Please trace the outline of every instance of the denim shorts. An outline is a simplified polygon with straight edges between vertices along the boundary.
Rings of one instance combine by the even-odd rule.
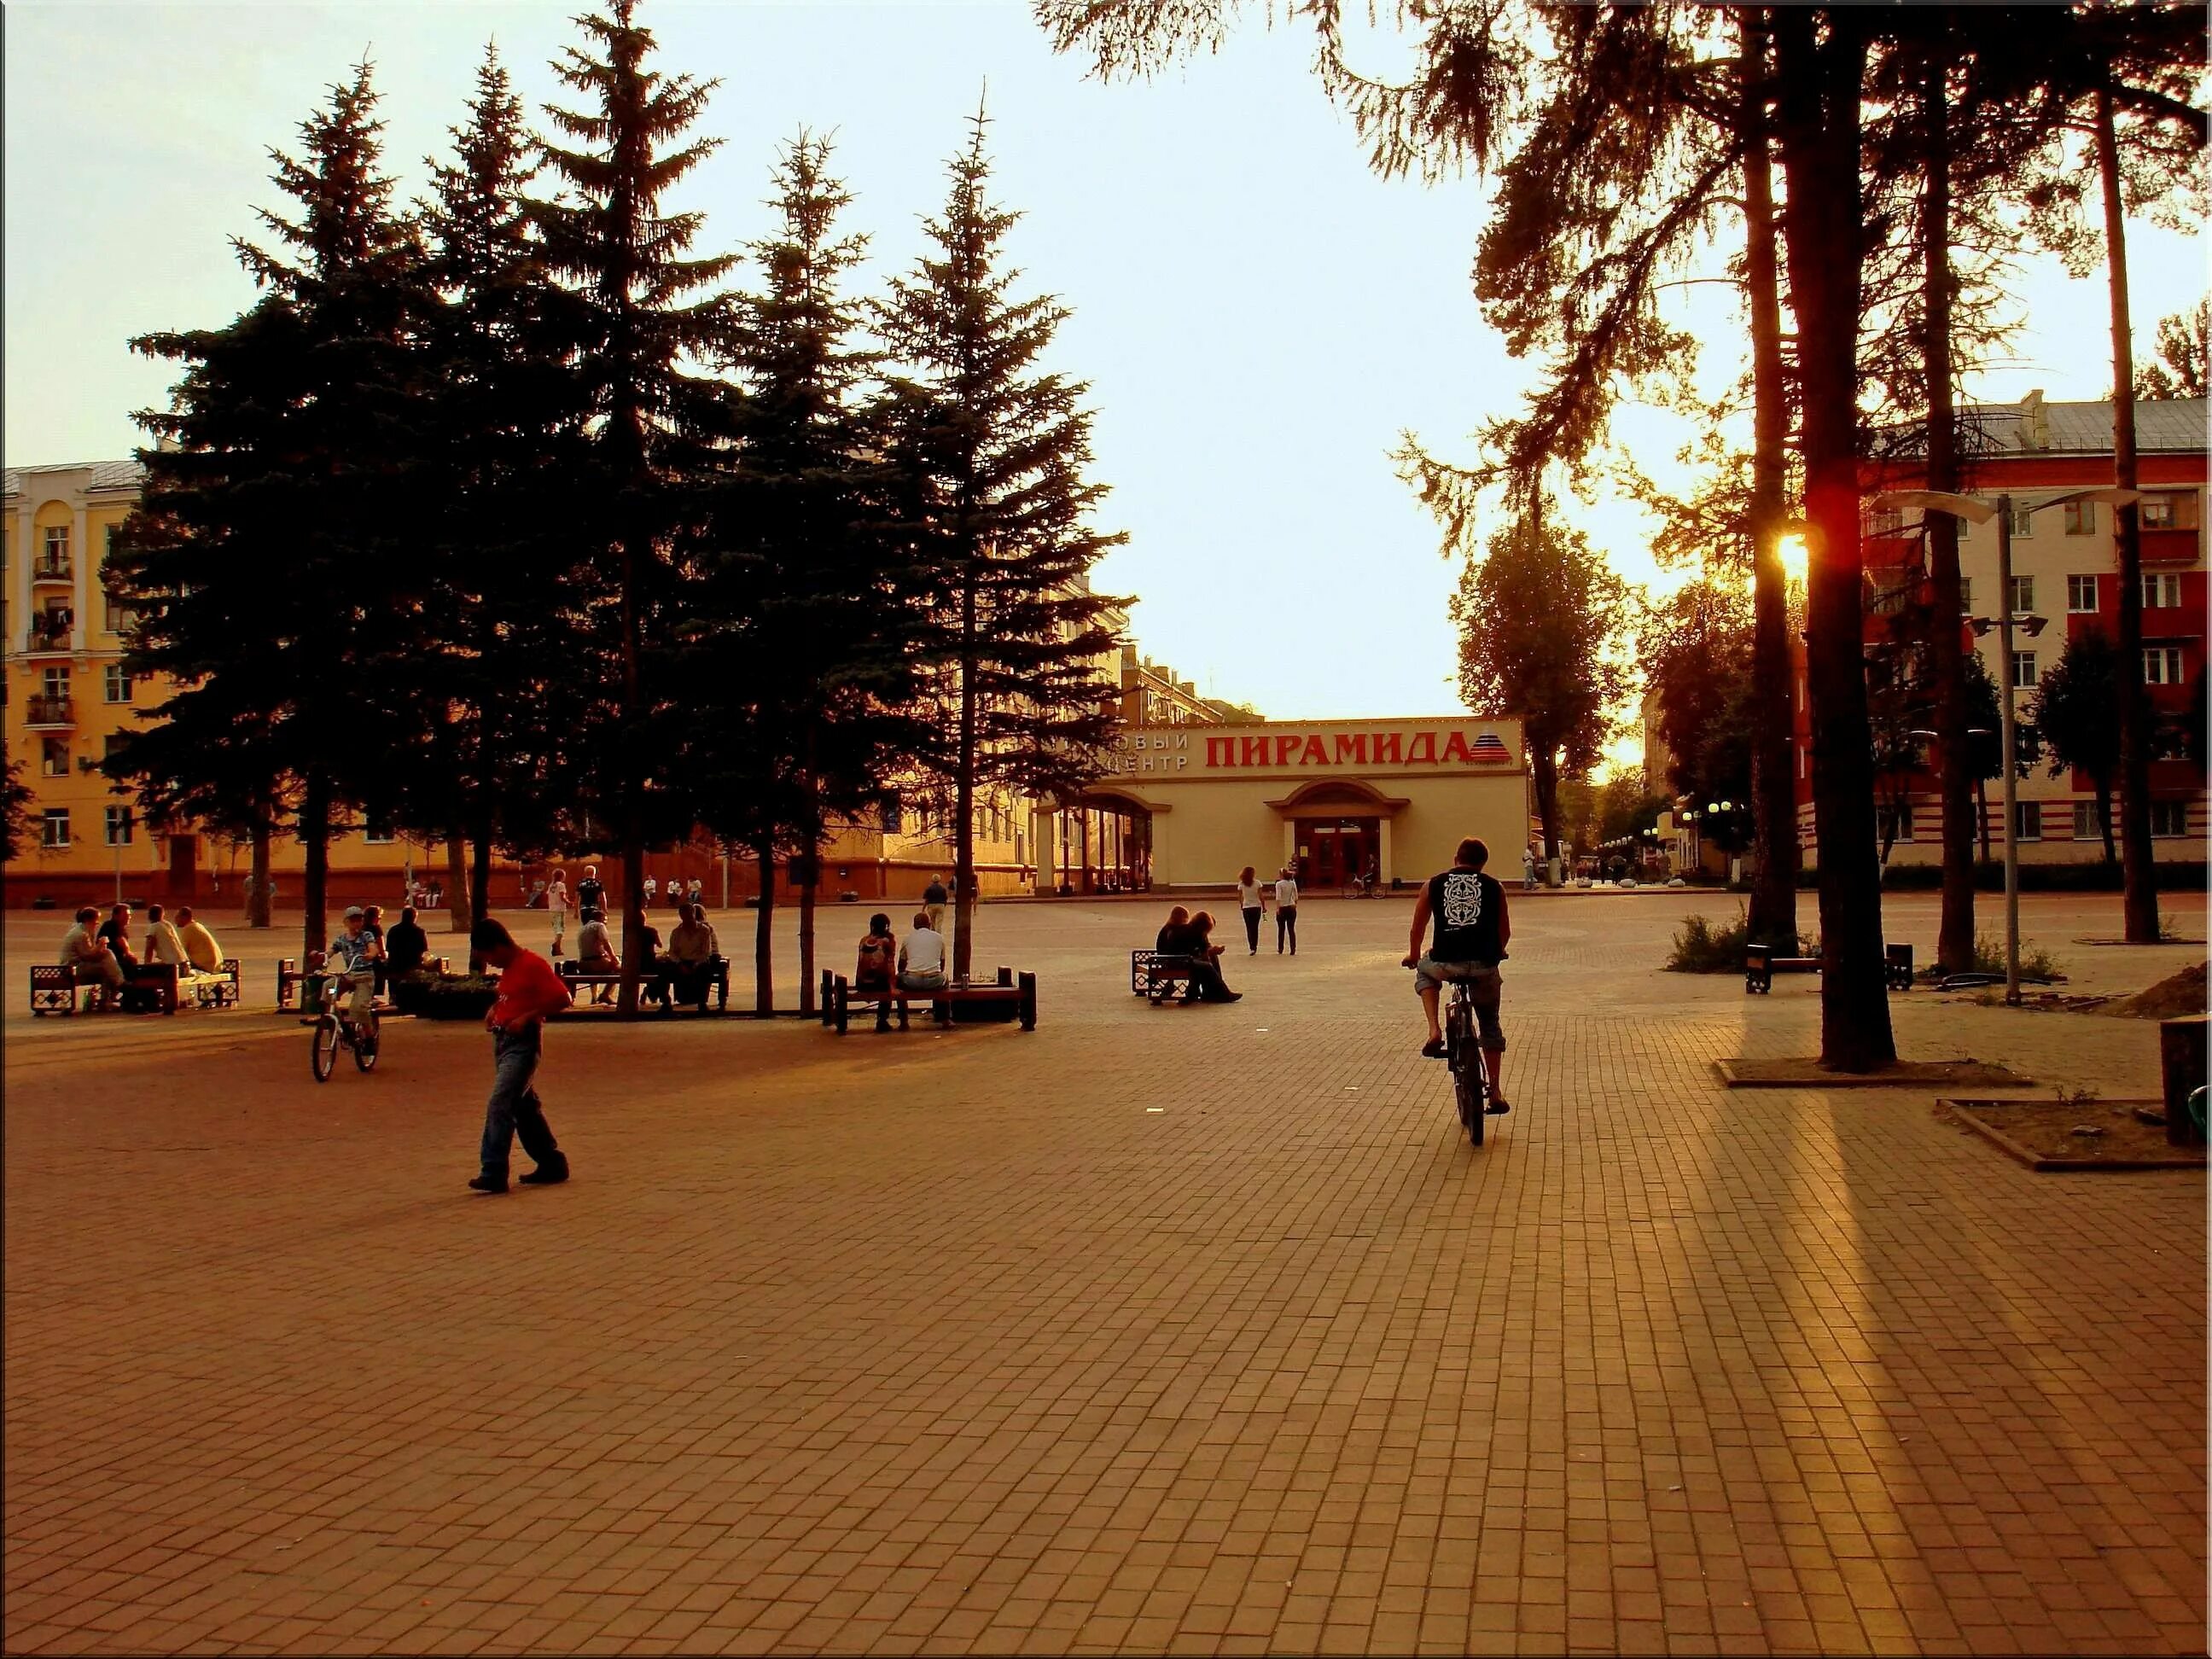
[[[1499,1016],[1503,978],[1496,964],[1474,962],[1439,961],[1425,953],[1417,960],[1415,986],[1416,994],[1454,982],[1469,983],[1482,1045],[1486,1048],[1501,1049],[1505,1046]]]

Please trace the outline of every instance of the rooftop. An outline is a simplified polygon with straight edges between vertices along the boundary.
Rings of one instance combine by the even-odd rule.
[[[85,487],[88,493],[137,489],[142,482],[143,470],[134,459],[44,465],[8,469],[0,477],[0,493],[9,498],[22,495],[25,477],[41,475],[90,472],[90,480]]]
[[[1979,434],[1974,447],[1983,453],[2110,454],[2113,448],[2113,405],[2110,401],[2045,402],[2037,392],[2017,403],[1970,405],[1960,411],[1961,422]],[[2137,401],[2134,405],[2138,453],[2200,453],[2208,449],[2208,401],[2203,398]]]

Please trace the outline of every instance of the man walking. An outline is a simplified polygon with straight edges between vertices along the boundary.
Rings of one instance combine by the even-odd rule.
[[[928,916],[928,924],[931,930],[941,935],[944,932],[944,913],[949,900],[948,892],[942,876],[933,876],[923,894],[923,902]]]
[[[1504,1042],[1499,1017],[1502,984],[1499,969],[1510,933],[1504,886],[1482,871],[1488,857],[1486,842],[1472,836],[1459,843],[1453,868],[1430,878],[1415,903],[1408,951],[1401,964],[1416,971],[1415,987],[1427,1022],[1427,1041],[1420,1052],[1431,1059],[1447,1056],[1437,1008],[1442,985],[1449,982],[1469,982],[1491,1086],[1487,1112],[1495,1115],[1510,1109],[1502,1091],[1501,1068]],[[1433,920],[1435,938],[1425,949],[1424,939]]]
[[[471,950],[500,973],[497,999],[485,1022],[495,1038],[495,1077],[481,1141],[481,1173],[466,1184],[478,1193],[501,1194],[508,1189],[508,1161],[513,1141],[518,1137],[536,1166],[520,1178],[523,1184],[554,1184],[567,1180],[570,1170],[544,1116],[532,1079],[541,1057],[543,1022],[548,1015],[569,1006],[572,995],[544,957],[518,945],[502,923],[488,918],[471,928]]]
[[[1274,886],[1278,935],[1278,954],[1283,954],[1286,939],[1290,955],[1297,955],[1297,929],[1298,892],[1295,865],[1285,866]]]
[[[598,912],[603,919],[605,913],[605,894],[595,865],[587,865],[575,891],[576,902],[581,913]]]

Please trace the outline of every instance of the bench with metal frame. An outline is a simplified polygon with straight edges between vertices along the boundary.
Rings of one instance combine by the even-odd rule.
[[[592,989],[591,1006],[604,1006],[606,991],[620,985],[620,969],[580,969],[572,957],[557,964],[556,972],[573,994],[580,987]],[[716,1012],[726,1012],[730,963],[726,957],[716,955],[710,959],[706,988],[714,994]],[[663,1012],[673,1014],[678,1001],[668,988],[672,982],[665,968],[658,966],[640,980],[641,994],[649,993],[660,997]],[[696,1005],[702,1012],[707,1011],[703,997]]]
[[[952,984],[933,990],[907,991],[887,987],[854,988],[843,975],[824,973],[822,1023],[842,1036],[848,1032],[854,1008],[875,1011],[877,1031],[889,1031],[894,1015],[902,1031],[909,1029],[909,1010],[917,1005],[928,1006],[933,1023],[945,1027],[957,1022],[959,1006],[1006,1005],[1024,1030],[1034,1030],[1036,1022],[1036,975],[1000,966],[993,983]]]
[[[1131,994],[1146,997],[1157,1006],[1164,1003],[1176,985],[1188,988],[1201,959],[1187,954],[1166,952],[1152,950],[1139,950],[1131,951]]]

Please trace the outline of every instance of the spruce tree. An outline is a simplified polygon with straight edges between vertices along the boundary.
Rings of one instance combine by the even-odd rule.
[[[450,161],[431,162],[434,191],[421,214],[439,301],[426,330],[429,368],[422,401],[423,487],[435,550],[436,580],[425,610],[420,672],[410,684],[423,714],[408,725],[424,737],[411,759],[400,821],[431,836],[466,842],[472,853],[467,916],[484,918],[494,846],[527,857],[555,843],[561,805],[572,793],[570,736],[582,723],[586,696],[578,669],[575,548],[562,507],[562,490],[581,456],[582,404],[548,313],[554,295],[524,196],[537,166],[521,105],[495,51],[488,49]]]
[[[565,282],[552,314],[587,439],[560,500],[593,576],[586,600],[593,625],[574,665],[580,674],[609,665],[592,723],[585,733],[579,800],[620,850],[624,923],[619,1012],[635,1013],[646,950],[641,891],[647,842],[689,835],[691,821],[676,789],[676,734],[695,718],[670,702],[669,655],[717,447],[729,434],[727,389],[686,365],[712,356],[728,342],[729,303],[717,287],[735,256],[684,257],[700,232],[703,215],[664,211],[663,198],[720,144],[711,137],[684,142],[716,83],[647,69],[653,36],[635,21],[635,0],[615,0],[607,9],[580,19],[589,45],[568,50],[552,67],[585,106],[547,111],[556,127],[580,147],[547,146],[544,157],[563,193],[532,203],[548,267]]]
[[[1048,296],[1010,298],[1018,270],[1000,269],[1001,243],[1018,216],[988,202],[984,114],[978,111],[969,144],[951,161],[951,187],[943,216],[924,222],[931,249],[877,307],[878,325],[898,367],[888,378],[888,429],[903,527],[941,631],[935,699],[947,740],[939,769],[954,829],[955,975],[969,972],[975,903],[974,827],[980,792],[997,788],[1067,796],[1102,771],[1115,690],[1102,664],[1118,640],[1108,622],[1118,602],[1091,592],[1090,572],[1099,556],[1127,538],[1092,529],[1090,516],[1107,489],[1084,480],[1091,453],[1090,418],[1079,404],[1087,386],[1037,368],[1067,309]]]
[[[0,769],[0,862],[13,862],[27,837],[29,829],[28,809],[33,792],[21,781],[22,761],[7,757]]]
[[[782,150],[775,168],[777,234],[751,246],[765,284],[738,303],[728,366],[738,374],[744,396],[735,404],[737,461],[719,494],[691,660],[700,697],[723,711],[697,733],[688,778],[710,830],[753,849],[763,874],[756,939],[757,1012],[773,1012],[773,870],[778,850],[790,854],[799,896],[800,1012],[814,1007],[813,912],[816,860],[830,821],[871,807],[929,735],[909,712],[928,615],[901,582],[913,573],[897,559],[868,386],[876,356],[862,338],[861,306],[842,286],[864,252],[865,239],[838,234],[836,220],[852,198],[829,170],[830,142],[803,131]]]
[[[367,64],[301,126],[303,160],[271,151],[295,217],[262,210],[275,250],[234,239],[238,256],[264,291],[259,301],[225,329],[141,336],[134,349],[185,365],[169,409],[137,416],[163,442],[138,453],[145,483],[111,567],[111,586],[140,613],[125,660],[133,673],[167,675],[177,689],[122,745],[108,772],[145,786],[149,808],[226,794],[271,813],[286,799],[306,857],[303,945],[325,944],[327,850],[334,813],[348,799],[376,804],[392,779],[391,753],[408,738],[386,694],[404,680],[426,571],[410,478],[422,257],[410,228],[393,213]]]

